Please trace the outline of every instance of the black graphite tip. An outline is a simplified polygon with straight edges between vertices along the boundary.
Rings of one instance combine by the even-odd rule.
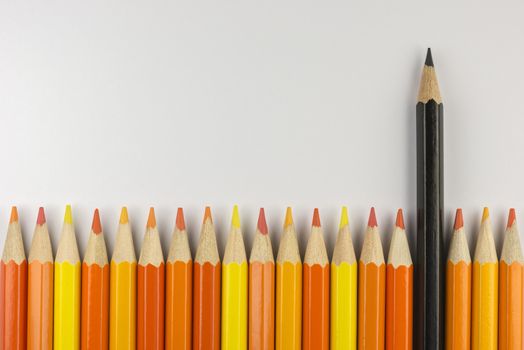
[[[433,67],[434,65],[431,52],[431,48],[428,48],[427,53],[426,59],[425,61],[425,65],[428,66]]]

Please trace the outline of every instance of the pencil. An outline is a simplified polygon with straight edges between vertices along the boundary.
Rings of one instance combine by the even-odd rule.
[[[225,250],[222,269],[222,289],[221,348],[223,350],[236,350],[247,349],[247,309],[248,267],[238,211],[236,204],[233,209],[231,228]]]
[[[81,265],[72,217],[71,206],[67,204],[65,212],[62,232],[56,255],[54,269],[54,349],[59,350],[72,350],[79,349],[80,345],[80,311],[81,289]]]
[[[524,321],[523,323],[524,288],[523,273],[524,275],[523,259],[520,240],[516,220],[515,209],[510,209],[508,220],[500,262],[500,303],[499,318],[500,322],[499,327],[499,350],[521,350],[524,348],[523,331]]]
[[[459,207],[456,212],[454,231],[451,239],[446,271],[446,325],[445,336],[446,350],[457,350],[470,349],[471,325],[471,259],[466,236],[464,229],[462,211]]]
[[[13,206],[11,210],[11,214],[2,257],[0,261],[0,350],[25,350],[27,339],[26,331],[27,317],[27,261],[25,256],[24,247],[20,225],[18,219],[18,215],[17,208]]]
[[[129,221],[128,212],[126,207],[122,207],[120,217],[116,238],[115,246],[112,257],[110,267],[110,318],[109,323],[110,327],[109,340],[111,350],[134,350],[136,347],[136,321],[137,283],[136,279],[137,269],[137,264],[131,227]]]
[[[329,261],[323,237],[318,208],[315,208],[313,216],[311,233],[304,258],[303,273],[303,350],[327,350],[329,347],[329,287],[330,280],[329,271]]]
[[[195,257],[194,271],[193,300],[193,350],[220,350],[220,315],[221,281],[221,265],[217,245],[215,231],[212,219],[210,207],[206,207],[201,230],[199,242]]]
[[[292,215],[292,210],[288,206],[286,214],[283,233],[281,239],[277,257],[276,305],[276,350],[301,350],[302,322],[302,265],[295,228]]]
[[[27,329],[27,349],[52,349],[53,345],[53,254],[45,216],[44,209],[40,206],[36,225],[29,254],[28,283],[28,306]]]
[[[436,350],[444,348],[444,300],[445,258],[443,246],[443,219],[442,214],[444,210],[443,147],[443,106],[430,48],[428,50],[420,84],[416,113],[417,165],[417,253],[415,283],[416,288],[414,298],[417,306],[414,316],[415,325],[414,334],[414,347],[418,350]]]
[[[274,328],[275,314],[275,267],[272,247],[265,216],[264,208],[260,208],[258,222],[253,245],[249,261],[249,318],[248,322],[249,328],[249,350],[273,350],[275,342]]]
[[[484,208],[480,230],[478,237],[473,263],[472,312],[472,350],[496,350],[498,345],[497,339],[498,325],[498,260],[490,222],[488,208]]]
[[[385,293],[386,271],[383,252],[374,208],[371,208],[369,219],[359,263],[358,279],[358,350],[380,350],[384,349],[385,339]]]
[[[137,325],[137,350],[159,350],[164,349],[164,328],[165,284],[165,269],[163,255],[159,235],[157,228],[154,208],[151,207],[149,213],[146,229],[138,265],[138,293],[137,316],[138,320]]]
[[[95,209],[87,246],[82,266],[82,279],[81,286],[82,290],[81,301],[81,336],[80,341],[82,350],[95,350],[107,349],[109,343],[108,338],[109,327],[108,323],[109,315],[109,285],[110,281],[108,260],[105,241],[98,209]]]
[[[331,322],[330,326],[331,338],[331,350],[356,350],[357,342],[357,262],[351,237],[349,226],[347,207],[342,207],[339,229],[331,264]]]
[[[386,271],[386,349],[391,350],[412,350],[412,329],[413,323],[412,319],[413,307],[413,266],[405,229],[402,209],[398,209],[396,221],[391,240]]]
[[[193,270],[191,252],[189,246],[184,217],[183,208],[178,208],[175,228],[173,235],[166,266],[167,271],[166,276],[166,349],[173,350],[191,350],[192,304],[192,274]]]

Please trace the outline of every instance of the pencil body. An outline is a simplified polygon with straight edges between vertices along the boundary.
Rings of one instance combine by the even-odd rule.
[[[338,265],[332,263],[331,270],[331,350],[356,350],[357,340],[357,298],[358,290],[357,285],[358,277],[357,270],[358,270],[356,262],[351,263],[343,262]]]

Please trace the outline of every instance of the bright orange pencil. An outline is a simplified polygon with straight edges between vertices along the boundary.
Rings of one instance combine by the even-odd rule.
[[[303,339],[302,341],[304,350],[325,350],[329,349],[329,319],[330,273],[329,262],[323,236],[318,209],[315,207],[312,223],[311,235],[307,247],[304,259],[303,272]]]
[[[500,290],[499,317],[499,350],[522,350],[524,347],[524,334],[523,330],[524,322],[523,316],[524,296],[524,270],[522,250],[516,220],[515,209],[510,209],[500,262],[500,282],[499,286]]]
[[[386,350],[412,350],[413,302],[413,265],[405,230],[402,209],[398,209],[396,223],[392,236],[388,258],[388,262],[386,270]]]
[[[220,350],[220,317],[221,295],[221,265],[217,245],[215,231],[211,215],[210,207],[206,207],[198,246],[195,258],[194,269],[193,302],[193,350]]]
[[[183,209],[178,207],[176,219],[176,224],[172,239],[166,266],[166,350],[190,350],[192,340],[191,336],[192,320],[192,260],[185,223]]]
[[[109,298],[110,280],[108,259],[104,237],[98,209],[95,208],[92,225],[84,258],[82,265],[82,282],[81,286],[82,290],[81,303],[81,350],[104,350],[108,348],[109,315]]]
[[[27,349],[31,350],[33,349],[44,350],[53,348],[53,256],[50,239],[47,227],[44,210],[41,206],[39,209],[36,227],[34,233],[29,256],[28,281],[28,307],[27,330]]]
[[[365,234],[364,241],[359,263],[358,306],[358,350],[383,350],[385,341],[385,289],[386,275],[383,252],[374,208],[371,208],[367,230]]]
[[[137,350],[159,350],[164,349],[164,331],[165,281],[165,268],[162,250],[156,223],[154,208],[150,208],[146,229],[138,265],[138,296],[137,315],[138,319],[137,326]]]
[[[275,267],[271,241],[268,232],[264,209],[260,208],[258,222],[253,245],[249,261],[249,306],[248,304],[249,316],[248,322],[249,328],[249,350],[273,350],[275,341],[274,333],[275,309]]]
[[[2,258],[0,261],[0,350],[25,350],[27,339],[26,331],[27,315],[27,265],[21,231],[18,219],[17,207],[12,207],[10,220],[6,237]]]
[[[446,350],[469,350],[471,343],[471,268],[471,258],[464,229],[462,211],[459,207],[456,212],[454,231],[451,240],[446,269],[446,294],[445,299],[446,303],[445,342],[445,346]]]

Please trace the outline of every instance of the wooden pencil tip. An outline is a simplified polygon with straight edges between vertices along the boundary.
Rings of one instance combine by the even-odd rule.
[[[482,222],[487,221],[485,220],[489,219],[489,209],[486,207],[484,207],[482,217]]]
[[[10,219],[9,223],[13,223],[18,221],[19,220],[18,215],[17,207],[16,206],[12,206],[11,211]]]
[[[119,223],[122,224],[127,224],[129,222],[128,213],[127,207],[123,206],[121,209],[121,211]]]
[[[96,210],[95,208],[92,224],[92,230],[95,234],[99,234],[102,232],[102,228],[100,219],[98,207]]]
[[[205,210],[203,221],[204,222],[208,219],[212,222],[211,208],[208,205],[207,207],[206,205]]]
[[[37,221],[37,225],[42,225],[46,223],[45,213],[44,212],[44,208],[42,207],[40,207],[38,213]]]
[[[341,217],[340,221],[339,228],[340,229],[348,225],[349,224],[348,211],[346,206],[343,206],[341,212]]]
[[[71,205],[66,205],[64,217],[64,223],[71,224],[73,224],[72,211]]]
[[[286,212],[284,227],[287,227],[293,225],[292,207],[287,207]]]
[[[239,214],[237,205],[234,205],[233,210],[232,219],[231,223],[232,227],[236,228],[240,228],[241,227]]]
[[[428,48],[426,57],[425,64],[427,66],[434,67],[434,66],[433,60],[431,52],[431,48]]]
[[[368,221],[368,227],[376,227],[378,226],[375,212],[375,208],[373,207],[371,207],[370,213]]]
[[[257,226],[258,230],[263,234],[266,235],[268,234],[268,230],[266,221],[264,208],[260,208],[258,221]]]
[[[176,223],[176,228],[181,231],[185,230],[186,229],[183,208],[179,207],[177,210]]]
[[[150,207],[148,218],[146,226],[148,228],[155,228],[156,226],[156,221],[155,212],[153,207]]]
[[[313,215],[312,226],[318,227],[322,226],[321,225],[320,219],[319,212],[318,208],[315,208],[314,211]]]
[[[510,208],[509,213],[507,225],[507,228],[510,228],[515,223],[516,219],[516,215],[515,210],[514,208]]]
[[[396,225],[398,228],[405,229],[404,221],[403,217],[403,213],[402,209],[398,209],[397,214],[396,221]]]
[[[456,214],[454,226],[454,230],[458,230],[462,228],[464,226],[463,219],[462,209],[460,208],[459,207],[456,211]]]

